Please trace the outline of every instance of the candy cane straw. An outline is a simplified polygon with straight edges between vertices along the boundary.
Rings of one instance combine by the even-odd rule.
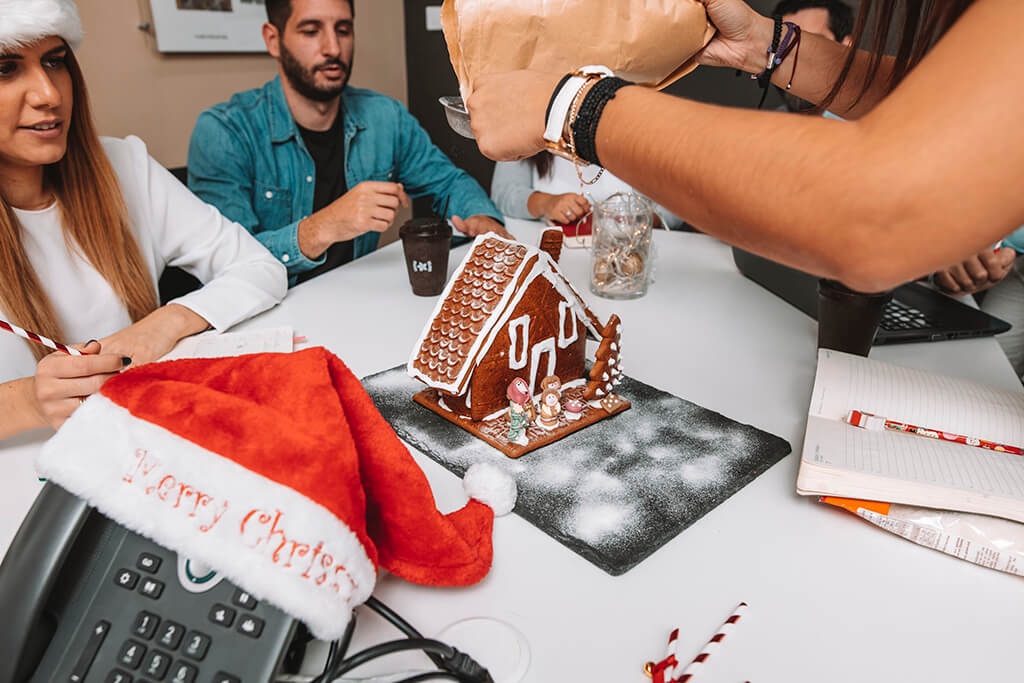
[[[69,355],[79,356],[83,355],[80,351],[50,339],[25,330],[19,327],[0,319],[0,328],[23,338],[36,342],[54,350],[61,351]]]
[[[747,606],[746,602],[741,602],[734,612],[723,624],[715,635],[709,641],[701,651],[686,668],[678,679],[672,678],[679,683],[685,683],[693,679],[695,674],[702,666],[712,652],[719,648],[726,635],[732,631],[746,610]]]

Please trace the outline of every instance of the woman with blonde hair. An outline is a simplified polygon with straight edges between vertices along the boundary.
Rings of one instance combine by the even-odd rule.
[[[0,338],[0,439],[47,424],[57,428],[87,396],[97,391],[105,380],[123,368],[159,359],[184,337],[211,327],[222,330],[279,302],[286,292],[286,271],[252,236],[199,200],[152,159],[139,139],[98,138],[91,117],[85,83],[73,50],[83,38],[77,9],[71,0],[0,0],[0,319],[45,336],[70,343],[91,340],[80,347],[86,356],[58,354],[8,334]],[[162,307],[158,305],[156,282],[167,265],[181,266],[207,285]]]

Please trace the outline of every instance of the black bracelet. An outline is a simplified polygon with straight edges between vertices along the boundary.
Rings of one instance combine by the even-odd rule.
[[[567,81],[574,75],[570,72],[563,76],[554,89],[549,99],[544,118],[544,126],[546,127],[554,101],[560,91]]]
[[[775,58],[778,52],[782,34],[783,21],[781,15],[775,14],[773,17],[773,37],[771,46],[767,53],[767,64],[765,69],[754,77],[757,81],[759,86],[763,91],[762,96],[758,105],[758,110],[763,106],[775,67]]]
[[[596,133],[599,121],[605,107],[610,100],[614,98],[617,90],[634,83],[615,77],[599,78],[586,95],[576,118],[573,122],[572,127],[576,155],[590,163],[600,165],[596,150]]]

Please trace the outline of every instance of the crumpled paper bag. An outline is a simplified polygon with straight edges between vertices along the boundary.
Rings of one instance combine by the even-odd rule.
[[[442,25],[452,64],[459,79],[462,98],[468,98],[478,77],[485,74],[525,69],[565,73],[587,65],[605,65],[621,78],[660,90],[697,67],[695,56],[714,36],[715,28],[708,20],[704,6],[697,0],[444,0],[441,13]]]

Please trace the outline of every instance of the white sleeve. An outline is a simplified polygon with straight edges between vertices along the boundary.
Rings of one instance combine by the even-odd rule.
[[[141,183],[148,193],[151,228],[156,248],[165,264],[179,267],[192,274],[205,285],[200,289],[172,301],[187,307],[205,319],[217,330],[223,330],[279,303],[287,292],[286,268],[240,225],[227,219],[214,207],[200,200],[163,167],[146,154],[144,164],[145,181]]]

